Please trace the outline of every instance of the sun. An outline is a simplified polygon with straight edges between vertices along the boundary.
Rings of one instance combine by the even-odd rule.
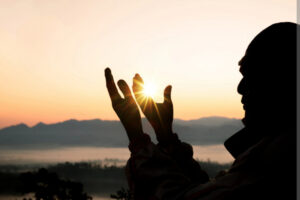
[[[155,84],[150,82],[151,83],[144,84],[143,94],[148,97],[149,97],[153,98],[156,93],[156,86]]]

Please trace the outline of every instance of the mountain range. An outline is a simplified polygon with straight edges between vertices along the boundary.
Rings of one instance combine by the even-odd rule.
[[[90,120],[78,120],[72,119],[66,121],[50,124],[45,124],[41,122],[32,127],[30,127],[25,124],[20,124],[0,129],[0,147],[19,148],[50,148],[78,146],[93,147],[128,147],[128,139],[120,121],[113,121],[96,119]],[[243,127],[241,120],[239,119],[220,117],[207,117],[194,120],[189,120],[189,121],[177,119],[174,120],[173,125],[174,132],[176,132],[181,140],[196,145],[208,145],[221,144],[229,137]],[[156,142],[155,135],[146,119],[142,119],[143,127],[145,132],[149,134],[153,141]]]

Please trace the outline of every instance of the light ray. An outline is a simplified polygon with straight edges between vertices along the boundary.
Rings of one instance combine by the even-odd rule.
[[[153,98],[155,96],[157,89],[156,85],[153,83],[149,82],[149,83],[143,85],[143,95],[145,95],[145,96]]]

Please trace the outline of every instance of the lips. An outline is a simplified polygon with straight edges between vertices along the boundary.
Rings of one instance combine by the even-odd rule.
[[[241,102],[243,105],[243,109],[246,110],[248,106],[247,105],[246,99],[247,99],[243,94],[241,101]]]
[[[242,104],[245,104],[246,103],[245,99],[247,98],[243,95],[241,101]]]

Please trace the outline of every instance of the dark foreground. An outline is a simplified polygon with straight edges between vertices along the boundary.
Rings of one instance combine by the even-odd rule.
[[[20,179],[21,175],[28,174],[36,174],[42,167],[49,173],[57,175],[60,181],[63,181],[64,185],[67,183],[82,184],[83,188],[83,192],[90,196],[101,196],[108,197],[112,194],[115,194],[123,188],[128,188],[125,175],[124,166],[104,166],[96,162],[85,162],[71,163],[68,162],[59,164],[46,166],[30,165],[4,165],[0,166],[0,195],[19,195],[24,193],[24,180]],[[214,177],[220,171],[229,168],[230,164],[223,164],[207,161],[199,161],[203,169],[208,173],[210,177]]]

